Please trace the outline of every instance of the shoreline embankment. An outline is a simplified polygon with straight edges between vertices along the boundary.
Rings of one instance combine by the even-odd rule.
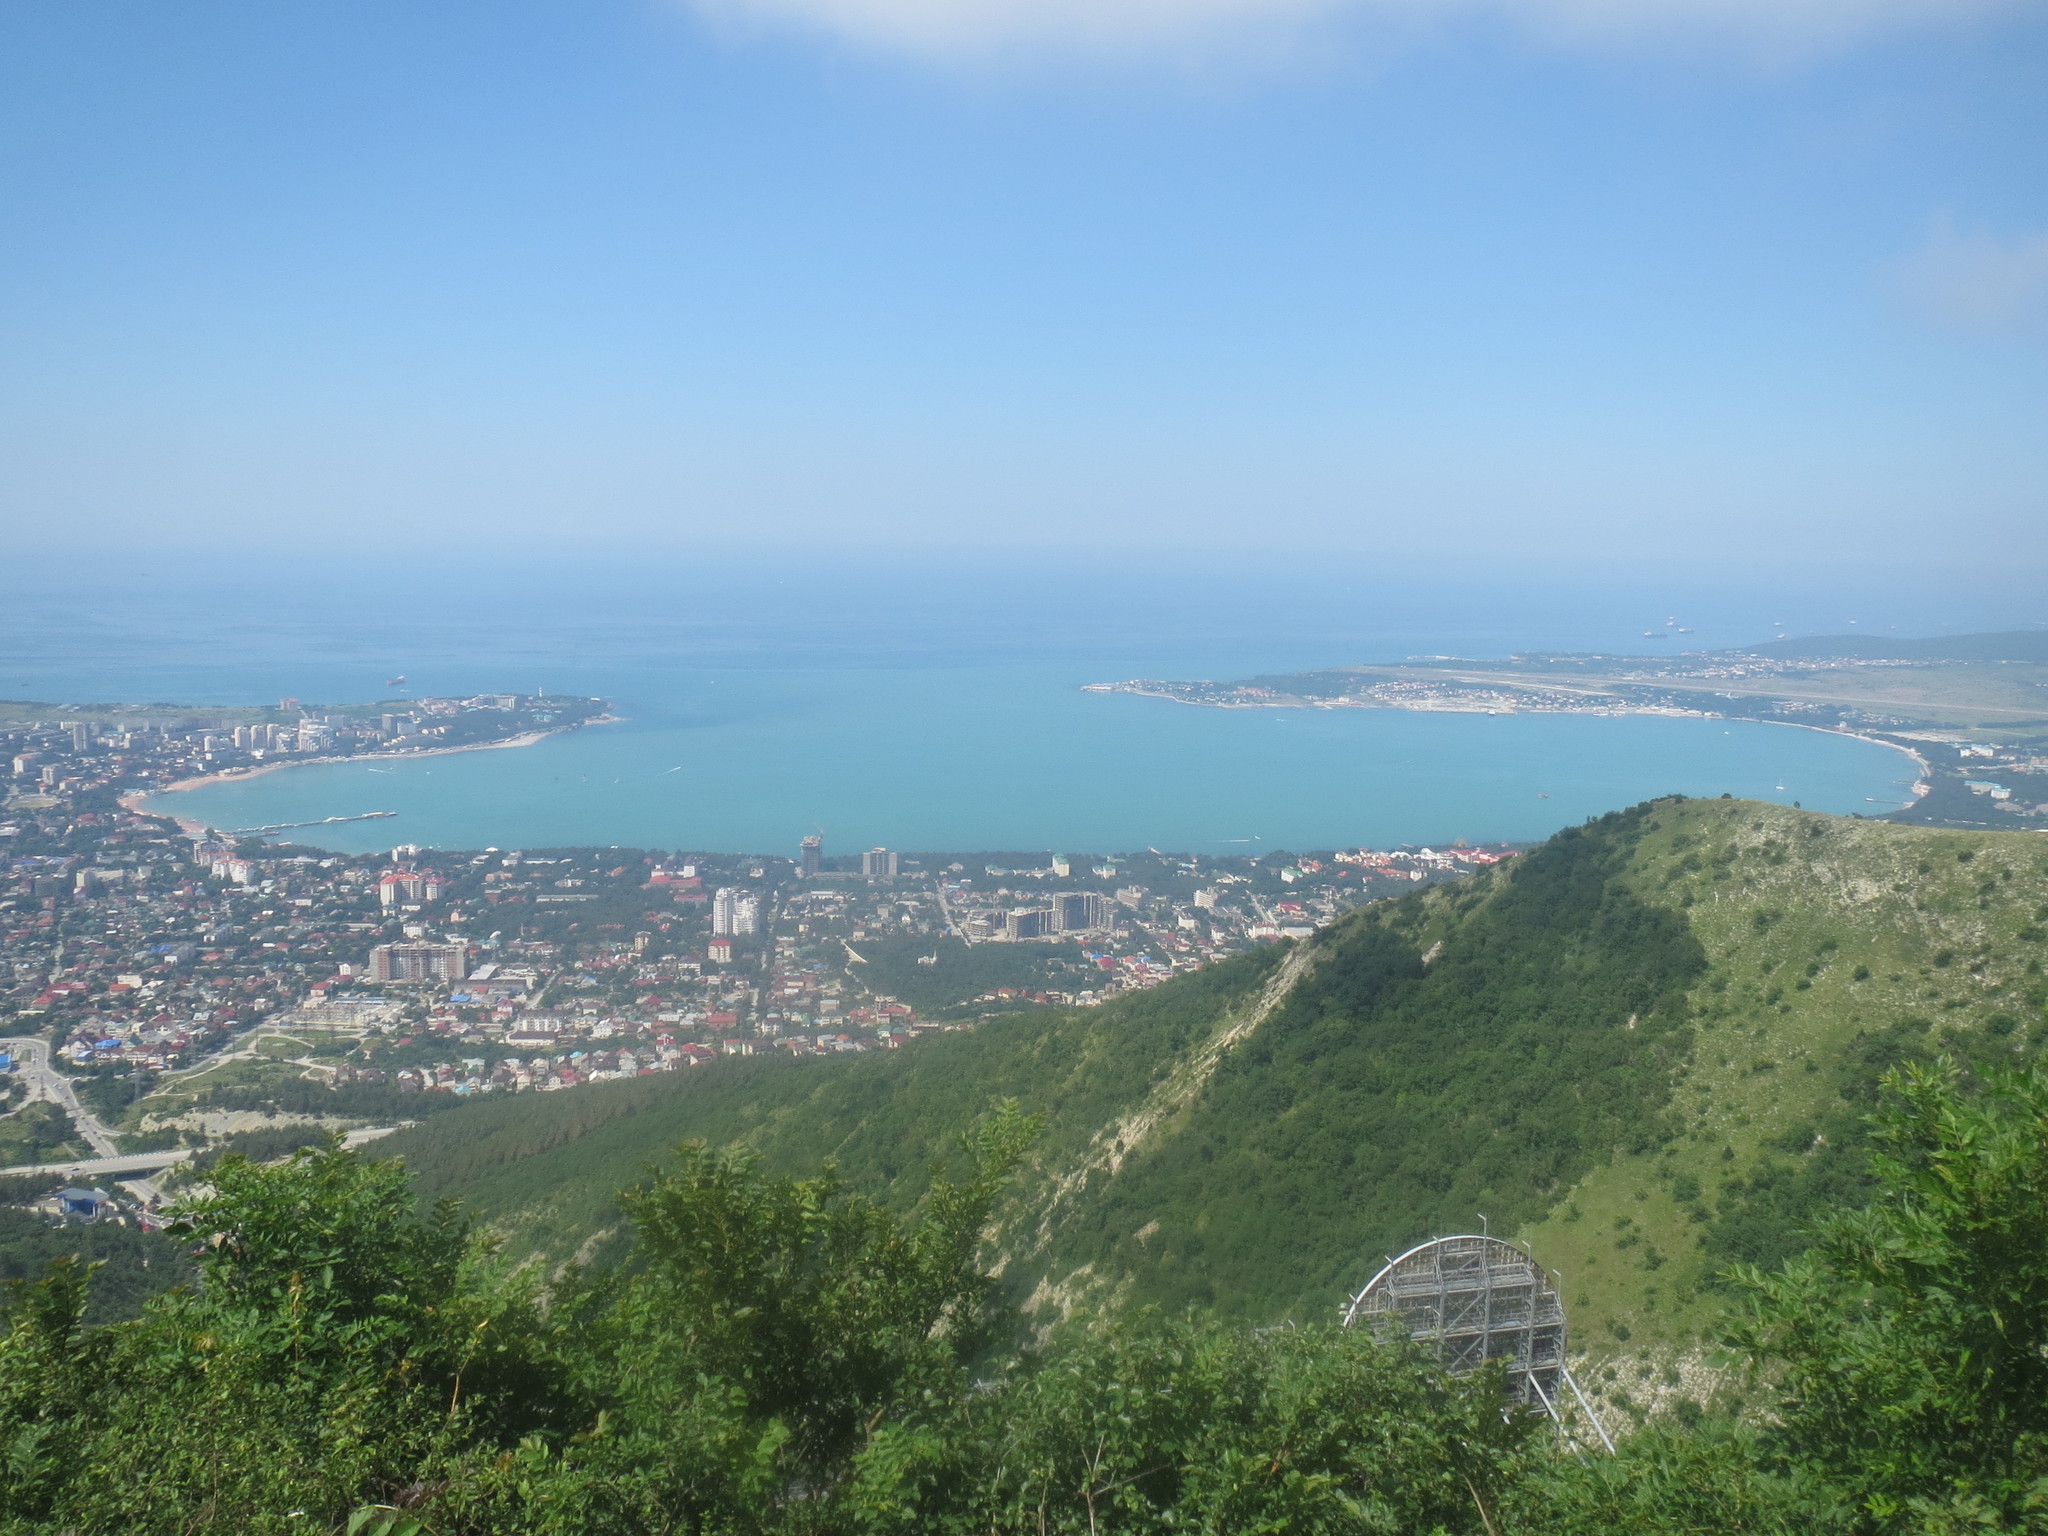
[[[174,821],[187,836],[200,837],[212,829],[209,824],[162,809],[152,809],[147,802],[157,797],[227,783],[239,783],[282,770],[347,763],[406,762],[427,757],[488,750],[522,748],[587,725],[622,723],[625,717],[606,714],[571,725],[527,732],[503,740],[407,750],[401,753],[372,753],[284,760],[242,768],[234,768],[178,780],[150,788],[125,791],[116,798],[122,808],[134,814],[161,816]]]

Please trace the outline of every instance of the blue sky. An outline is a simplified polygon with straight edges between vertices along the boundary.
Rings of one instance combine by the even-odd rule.
[[[0,513],[20,547],[320,550],[401,537],[420,549],[1098,551],[1106,558],[1286,552],[1552,564],[1589,560],[1979,571],[2008,583],[2048,561],[2048,19],[2017,4],[1923,5],[1897,0],[751,0],[115,4],[0,0]]]

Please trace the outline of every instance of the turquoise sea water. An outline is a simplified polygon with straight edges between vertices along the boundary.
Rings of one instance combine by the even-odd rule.
[[[455,847],[589,844],[786,853],[817,828],[833,852],[861,848],[1251,851],[1262,849],[1535,838],[1583,817],[1664,792],[1770,798],[1843,813],[1896,808],[1914,765],[1894,750],[1799,728],[1656,717],[1486,716],[1379,710],[1223,710],[1079,691],[1075,675],[1059,668],[692,672],[667,678],[667,697],[622,698],[627,720],[517,749],[452,754],[403,762],[315,765],[157,798],[156,808],[234,828],[385,809],[398,816],[312,832],[321,845],[357,851],[406,842]]]
[[[1783,594],[1563,589],[1555,584],[1399,581],[1379,570],[1033,571],[981,567],[485,566],[428,569],[168,567],[0,573],[0,687],[15,698],[235,703],[294,696],[311,702],[533,688],[608,697],[627,720],[519,748],[393,762],[314,765],[160,798],[161,809],[234,829],[387,809],[393,818],[293,834],[337,848],[609,845],[790,854],[801,836],[822,828],[829,848],[1222,851],[1536,838],[1587,816],[1662,794],[1759,796],[1842,813],[1882,811],[1903,802],[1913,763],[1881,745],[1790,727],[1665,718],[1197,708],[1080,687],[1135,676],[1224,678],[1418,654],[1500,655],[1516,649],[1641,650],[1645,624],[1685,623],[1684,646],[1730,645],[1773,627],[1838,628],[1825,613],[1795,625]],[[1920,623],[1902,609],[1903,634],[1976,625]]]

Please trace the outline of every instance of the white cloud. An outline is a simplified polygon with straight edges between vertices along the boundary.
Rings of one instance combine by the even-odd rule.
[[[1012,53],[1105,55],[1253,47],[1262,53],[1297,45],[1325,26],[1350,22],[1407,36],[1419,24],[1488,17],[1564,41],[1601,45],[1687,40],[1720,42],[1775,55],[1806,52],[1893,28],[1953,21],[2001,7],[2008,0],[683,0],[690,8],[721,22],[746,28],[791,26],[836,34],[854,44],[938,59],[974,59]]]
[[[1107,55],[1216,42],[1227,35],[1254,32],[1288,35],[1340,7],[1331,0],[686,0],[692,9],[741,28],[788,26],[835,34],[858,45],[940,59],[968,59],[1015,52]]]
[[[1945,218],[1938,221],[1921,247],[1897,267],[1895,275],[1900,293],[1916,308],[1940,322],[1959,329],[1993,333],[2035,329],[2048,323],[2048,231],[2006,237],[1982,231],[1959,231]]]

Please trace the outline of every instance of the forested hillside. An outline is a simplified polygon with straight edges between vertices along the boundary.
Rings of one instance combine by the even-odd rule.
[[[1065,1166],[1083,1155],[1090,1138],[1212,1033],[1217,1018],[1248,1005],[1285,956],[1275,948],[1095,1010],[1038,1014],[927,1040],[900,1051],[841,1060],[740,1058],[689,1074],[599,1086],[572,1094],[497,1099],[455,1111],[379,1144],[406,1158],[427,1194],[459,1198],[511,1236],[515,1252],[536,1249],[561,1257],[619,1224],[616,1194],[679,1140],[744,1141],[765,1153],[772,1168],[794,1173],[835,1158],[851,1181],[904,1210],[921,1198],[932,1163],[947,1156],[958,1131],[1001,1098],[1048,1114],[1038,1166]]]
[[[1869,1186],[1863,1118],[1886,1066],[1941,1050],[1978,1062],[2031,1055],[2041,1035],[2048,845],[2025,834],[1951,832],[1838,819],[1749,802],[1668,800],[1607,816],[1470,881],[1365,909],[1301,946],[1286,946],[1090,1010],[1009,1019],[853,1062],[730,1062],[686,1079],[476,1105],[391,1139],[429,1191],[470,1201],[523,1249],[565,1258],[620,1224],[613,1193],[684,1138],[745,1142],[789,1172],[835,1158],[851,1183],[907,1209],[957,1126],[1002,1098],[1045,1117],[1045,1131],[997,1221],[1005,1281],[1042,1321],[1075,1302],[1195,1303],[1250,1320],[1321,1320],[1389,1254],[1429,1235],[1479,1226],[1521,1235],[1563,1279],[1581,1345],[1688,1338],[1709,1312],[1715,1275],[1731,1261],[1782,1259],[1822,1211],[1863,1200]]]
[[[2048,1450],[2048,1071],[2041,1070],[2048,843],[1838,820],[1748,803],[1661,801],[1599,819],[1477,879],[1363,910],[1325,932],[1094,1010],[1013,1018],[853,1063],[765,1061],[457,1109],[390,1140],[418,1169],[329,1146],[268,1165],[228,1156],[173,1230],[199,1281],[134,1305],[69,1260],[0,1290],[0,1536],[217,1530],[369,1536],[606,1536],[657,1530],[768,1536],[1246,1531],[1886,1536],[2041,1528]],[[1562,1275],[1586,1379],[1622,1443],[1503,1408],[1498,1374],[1451,1376],[1407,1340],[1333,1326],[1333,1305],[1392,1249],[1481,1216]],[[424,1192],[468,1199],[513,1245],[499,1257]],[[1709,1340],[1742,1370],[1702,1372],[1679,1356]],[[597,1257],[588,1270],[519,1260]]]

